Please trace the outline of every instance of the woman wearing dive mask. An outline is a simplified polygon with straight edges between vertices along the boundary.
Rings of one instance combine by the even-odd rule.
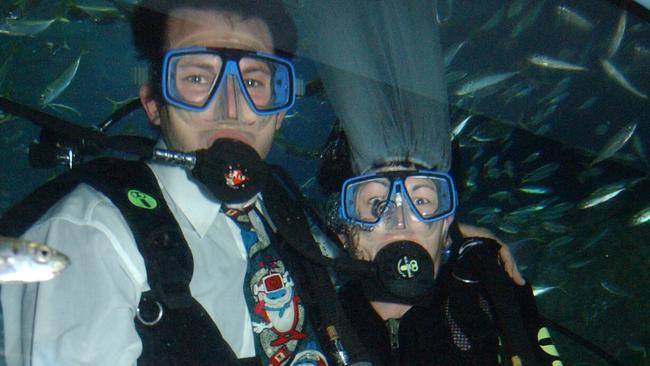
[[[507,365],[516,365],[524,359],[524,365],[551,365],[555,359],[536,346],[538,333],[542,329],[529,286],[517,286],[509,278],[498,260],[501,246],[493,239],[473,237],[463,240],[453,223],[457,200],[453,179],[445,172],[417,168],[408,162],[373,167],[365,174],[352,177],[343,183],[337,206],[340,220],[332,225],[339,235],[347,254],[356,259],[373,262],[378,272],[376,277],[350,276],[340,288],[339,294],[343,309],[375,365],[498,365],[500,360],[513,360]],[[470,227],[470,232],[481,232],[482,229]],[[499,337],[504,345],[499,347]]]

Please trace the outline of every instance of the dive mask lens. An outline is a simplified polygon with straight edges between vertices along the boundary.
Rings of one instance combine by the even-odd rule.
[[[290,109],[295,101],[295,75],[292,63],[277,56],[256,52],[228,49],[195,47],[191,48],[173,49],[166,52],[164,57],[162,86],[163,96],[167,102],[177,107],[192,111],[204,111],[217,94],[226,92],[225,81],[230,77],[234,79],[237,87],[251,109],[259,115],[273,114]]]
[[[396,193],[400,193],[401,206],[408,206],[410,210],[419,221],[428,223],[440,220],[452,214],[455,210],[457,202],[455,189],[451,177],[444,173],[428,171],[405,172],[401,171],[366,175],[349,179],[344,183],[341,195],[341,217],[347,220],[364,225],[375,225],[388,213],[390,208],[396,208]]]

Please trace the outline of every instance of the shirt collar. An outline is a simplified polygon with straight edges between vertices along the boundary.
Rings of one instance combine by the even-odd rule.
[[[161,187],[185,216],[199,236],[203,237],[216,218],[221,208],[221,202],[205,189],[203,185],[192,177],[187,169],[176,166],[153,162],[148,162]],[[166,144],[160,139],[156,145],[157,148],[166,148]]]

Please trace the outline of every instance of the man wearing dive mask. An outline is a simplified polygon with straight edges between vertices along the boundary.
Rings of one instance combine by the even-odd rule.
[[[326,340],[347,346],[344,328],[324,334],[323,316],[317,313],[314,295],[305,300],[302,293],[314,286],[315,265],[308,274],[302,273],[301,259],[282,250],[284,237],[274,230],[281,217],[268,214],[272,193],[253,191],[247,195],[222,195],[207,188],[210,180],[220,180],[235,192],[245,189],[264,166],[274,135],[295,98],[293,67],[288,57],[296,46],[295,26],[280,0],[143,0],[135,8],[132,23],[135,45],[151,66],[151,83],[140,88],[140,98],[150,122],[162,131],[157,147],[183,152],[217,151],[205,159],[224,159],[227,170],[200,180],[183,168],[153,163],[114,161],[88,164],[96,174],[83,174],[79,180],[24,236],[64,251],[73,263],[60,278],[34,287],[8,286],[1,289],[8,365],[198,365],[245,365],[334,364]],[[322,275],[317,288],[334,291],[327,275]],[[298,204],[281,196],[284,204]],[[257,161],[249,165],[239,157]]]

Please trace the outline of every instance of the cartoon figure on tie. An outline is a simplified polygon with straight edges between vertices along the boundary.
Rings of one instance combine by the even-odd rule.
[[[273,260],[254,274],[251,279],[251,287],[255,300],[255,314],[261,321],[253,321],[253,328],[255,333],[259,334],[260,342],[272,365],[280,365],[289,359],[296,348],[298,341],[307,337],[306,333],[302,332],[305,317],[304,308],[299,302],[299,297],[295,295],[293,282],[283,263],[278,260]]]

